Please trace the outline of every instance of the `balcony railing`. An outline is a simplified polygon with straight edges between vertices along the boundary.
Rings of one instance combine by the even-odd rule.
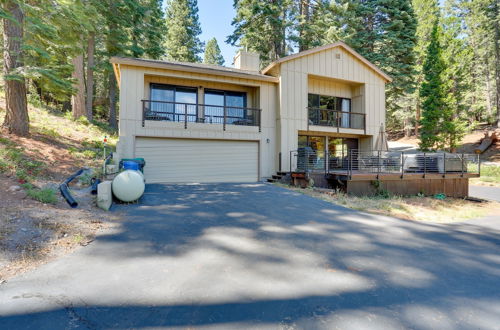
[[[345,175],[351,177],[358,174],[372,174],[378,176],[382,174],[399,174],[402,178],[408,174],[420,174],[424,178],[429,174],[438,174],[444,177],[448,174],[458,174],[462,176],[469,174],[480,175],[480,169],[481,167],[479,155],[473,154],[436,152],[432,153],[409,153],[394,151],[361,151],[354,149],[344,153],[340,152],[332,153],[321,151],[317,151],[307,147],[290,152],[290,172],[294,171],[301,172],[322,172],[326,174],[336,174]]]
[[[259,133],[261,130],[261,109],[250,108],[230,106],[223,106],[188,103],[184,103],[164,101],[142,100],[142,124],[143,128],[146,120],[180,122],[184,123],[184,128],[188,128],[188,123],[221,124],[226,131],[226,125],[254,126],[259,128]]]
[[[336,127],[338,132],[340,128],[346,128],[366,130],[366,115],[363,113],[351,112],[347,112],[328,109],[316,108],[308,107],[308,124],[311,125],[323,126]]]

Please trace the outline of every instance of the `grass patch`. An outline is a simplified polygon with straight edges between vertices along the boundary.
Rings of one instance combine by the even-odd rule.
[[[481,169],[480,177],[471,179],[471,183],[474,184],[486,184],[496,186],[500,186],[500,166],[490,165],[482,165],[480,171]]]
[[[28,196],[36,200],[46,204],[53,204],[57,203],[56,191],[54,189],[50,188],[46,188],[40,189],[35,187],[31,184],[30,183],[26,183],[21,186],[25,189]]]
[[[442,200],[433,197],[419,196],[408,196],[408,197],[389,195],[389,196],[365,197],[350,196],[342,192],[331,190],[311,188],[307,189],[293,188],[286,186],[284,187],[333,203],[349,208],[370,213],[384,215],[410,220],[440,223],[448,223],[484,217],[496,211],[500,210],[500,204],[492,202],[484,202],[480,203],[457,198],[446,198]]]

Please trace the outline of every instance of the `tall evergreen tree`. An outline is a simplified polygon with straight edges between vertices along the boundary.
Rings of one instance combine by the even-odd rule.
[[[24,76],[18,72],[23,69],[23,59],[24,53],[23,49],[24,19],[24,14],[22,9],[16,0],[3,1],[2,7],[3,25],[4,53],[4,69],[6,112],[5,119],[3,125],[11,133],[23,136],[29,134],[29,119],[28,115],[26,90]]]
[[[237,45],[249,50],[260,54],[261,64],[265,66],[269,63],[281,57],[286,56],[289,50],[289,29],[293,23],[291,18],[292,10],[292,0],[235,0],[234,5],[236,15],[232,23],[234,27],[234,33],[227,37],[227,42],[233,45]]]
[[[414,65],[417,21],[410,0],[342,0],[330,7],[334,14],[333,18],[336,28],[331,35],[329,42],[340,39],[345,41],[367,59],[378,66],[394,78],[393,82],[387,85],[387,98],[388,124],[389,128],[401,127],[403,120],[410,116],[408,100],[415,89],[414,77],[415,73]]]
[[[427,49],[429,45],[433,28],[438,19],[439,13],[439,8],[437,0],[412,0],[413,7],[415,10],[417,20],[416,35],[417,40],[415,49],[416,57],[415,65],[416,75],[415,79],[417,87],[414,97],[415,111],[415,125],[414,132],[417,137],[419,134],[419,124],[421,117],[421,106],[419,98],[420,93],[419,90],[423,80],[423,75],[422,71],[424,62],[427,54]]]
[[[190,62],[201,62],[201,57],[198,55],[203,52],[204,45],[200,40],[201,28],[199,22],[197,0],[168,0],[166,14],[167,29],[165,47],[167,60]]]
[[[216,39],[217,38],[212,38],[207,42],[205,50],[204,59],[204,63],[210,64],[223,65],[224,65],[224,59],[222,55]]]
[[[439,147],[442,141],[441,140],[443,117],[443,113],[446,107],[444,91],[444,85],[442,81],[442,75],[445,68],[444,65],[441,52],[441,47],[439,39],[439,29],[438,22],[435,22],[431,33],[430,43],[427,49],[427,54],[423,66],[423,80],[419,94],[422,101],[422,111],[420,141],[420,149],[424,151],[432,150]]]

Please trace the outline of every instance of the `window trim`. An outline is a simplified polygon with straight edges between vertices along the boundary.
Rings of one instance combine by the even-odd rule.
[[[321,109],[321,97],[326,97],[335,98],[335,109],[329,109],[327,108],[323,110],[330,110],[342,112],[352,112],[352,98],[341,97],[339,96],[326,95],[314,93],[308,93],[308,107],[311,108],[317,108]],[[341,103],[344,99],[349,101],[349,111],[342,111],[341,107]],[[316,106],[309,107],[309,100],[311,96],[315,97],[319,104]]]
[[[177,103],[175,95],[176,95],[177,89],[178,88],[189,89],[193,90],[196,96],[196,100],[195,103],[186,103],[189,104],[193,104],[198,105],[198,98],[199,100],[198,92],[198,88],[196,87],[190,86],[176,85],[157,83],[150,83],[150,92],[149,97],[151,101],[164,101],[162,100],[153,100],[151,99],[152,93],[153,88],[157,86],[162,87],[164,88],[162,89],[173,89],[174,93],[174,101],[171,102]]]
[[[224,98],[224,107],[231,107],[227,105],[226,104],[226,100],[227,94],[235,93],[244,95],[243,96],[243,107],[241,108],[247,108],[247,92],[235,91],[224,90],[212,89],[204,89],[204,94],[203,96],[205,99],[205,95],[208,93],[222,93]],[[216,106],[218,105],[205,104],[205,100],[204,99],[204,104],[207,105]]]

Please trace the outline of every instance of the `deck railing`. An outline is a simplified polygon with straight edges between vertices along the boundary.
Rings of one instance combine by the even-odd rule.
[[[364,113],[340,111],[329,109],[316,108],[308,107],[308,124],[311,125],[323,126],[336,127],[338,131],[341,128],[346,128],[366,130],[366,116]]]
[[[451,173],[463,175],[467,173],[480,175],[481,165],[479,155],[474,154],[456,153],[434,152],[407,153],[398,151],[361,151],[353,149],[346,153],[332,153],[319,151],[315,151],[310,148],[301,148],[290,152],[290,172],[294,171],[299,172],[323,172],[326,174],[333,173],[346,175],[350,177],[354,174],[398,174],[403,178],[405,174],[421,174],[424,179],[427,174],[441,174],[444,178],[447,173]]]
[[[202,104],[173,102],[165,101],[142,100],[142,126],[144,127],[146,120],[159,121],[165,121],[180,122],[184,123],[184,128],[188,128],[188,123],[222,124],[223,130],[226,130],[226,125],[257,126],[261,132],[261,109],[231,106],[208,105]]]

